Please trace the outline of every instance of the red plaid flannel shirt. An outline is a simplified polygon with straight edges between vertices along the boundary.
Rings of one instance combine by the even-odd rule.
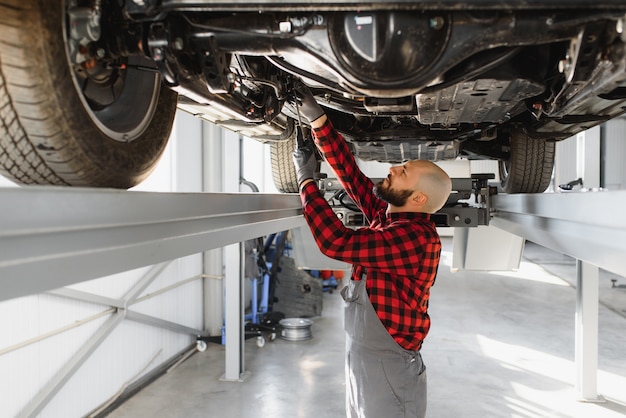
[[[352,199],[361,209],[370,222],[370,226],[354,230],[345,227],[335,214],[314,182],[306,184],[301,191],[304,215],[321,250],[327,256],[353,264],[352,280],[359,280],[366,271],[366,287],[370,300],[382,323],[397,343],[406,350],[418,351],[430,328],[430,319],[427,312],[430,289],[435,280],[440,258],[441,244],[435,225],[428,214],[407,212],[386,214],[387,203],[378,199],[372,192],[373,184],[358,168],[346,142],[328,120],[321,128],[314,130],[313,134],[316,144]]]

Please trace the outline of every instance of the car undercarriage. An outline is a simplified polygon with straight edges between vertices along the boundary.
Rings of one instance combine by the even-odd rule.
[[[144,141],[156,113],[167,119],[176,107],[242,135],[272,144],[274,180],[280,191],[295,192],[298,188],[290,158],[299,117],[289,100],[294,83],[305,82],[359,159],[395,163],[418,158],[436,161],[460,158],[499,160],[502,188],[509,193],[545,191],[550,181],[556,142],[623,114],[626,109],[626,5],[613,1],[590,5],[575,2],[445,3],[413,2],[376,3],[286,2],[135,1],[55,1],[58,22],[48,23],[51,34],[57,29],[58,52],[64,53],[52,74],[69,75],[76,94],[93,127],[86,139],[75,139],[73,156],[96,155],[102,142],[112,142],[114,150],[104,154],[142,153],[141,148],[126,152],[120,148]],[[116,180],[101,173],[83,175],[84,172],[116,170],[105,162],[116,158],[86,162],[57,171],[58,181],[28,179],[20,173],[29,170],[9,148],[16,135],[1,143],[12,168],[2,163],[1,172],[19,182],[128,187],[148,174],[160,153]],[[62,159],[63,140],[52,138],[55,127],[46,126],[45,141],[22,124],[23,133],[43,163]],[[15,97],[8,53],[0,53],[0,64],[7,97]],[[41,5],[39,12],[12,13],[40,20],[51,3],[33,2]],[[11,115],[25,119],[29,110],[16,105]],[[16,30],[0,18],[0,34]],[[161,125],[158,137],[167,136],[168,128]],[[51,73],[42,69],[40,78]],[[56,57],[43,55],[50,62]]]

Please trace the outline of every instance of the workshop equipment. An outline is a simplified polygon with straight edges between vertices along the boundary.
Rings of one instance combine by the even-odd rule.
[[[290,341],[301,341],[310,339],[312,336],[311,328],[313,321],[309,319],[303,318],[286,318],[282,320],[281,319],[280,324],[282,328],[281,333],[281,338]]]
[[[491,213],[491,197],[497,193],[497,187],[489,185],[489,180],[496,178],[494,173],[472,174],[470,178],[452,178],[452,191],[444,207],[430,216],[438,227],[476,227],[480,225],[489,225]],[[321,178],[318,183],[320,189],[325,193],[333,193],[328,200],[336,214],[346,226],[358,228],[367,225],[367,221],[360,210],[347,195],[345,191],[337,179],[329,178]],[[375,183],[382,179],[371,179]]]

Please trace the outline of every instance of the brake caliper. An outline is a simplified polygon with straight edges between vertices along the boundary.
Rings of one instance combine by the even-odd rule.
[[[70,2],[68,9],[69,27],[68,48],[69,56],[72,63],[79,65],[86,69],[94,68],[96,59],[89,45],[100,40],[101,32],[101,27],[100,23],[101,17],[101,4],[100,0],[96,0],[91,7],[77,6],[76,1]]]

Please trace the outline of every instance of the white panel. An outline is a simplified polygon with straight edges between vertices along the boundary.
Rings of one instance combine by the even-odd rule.
[[[626,188],[626,119],[616,119],[608,122],[599,127],[580,133],[576,136],[557,143],[556,154],[555,185],[565,184],[582,176],[585,187],[596,187],[600,184],[599,169],[603,178],[602,187],[611,190],[620,190]],[[601,131],[603,146],[600,156],[598,148],[594,143],[590,148],[588,142],[596,142]]]
[[[13,351],[0,357],[0,390],[4,393],[11,393],[10,397],[2,397],[9,402],[2,410],[6,416],[15,416],[39,391],[93,335],[107,318],[100,318],[79,327],[73,328],[61,334],[55,335],[17,351]],[[85,304],[81,302],[57,303],[44,299],[54,299],[52,296],[41,295],[37,298],[44,300],[33,312],[39,322],[48,328],[51,322],[68,325],[77,320],[85,317],[78,312]],[[68,411],[73,405],[65,405],[64,412],[54,415],[41,414],[44,416],[79,416],[83,414],[73,414]],[[20,318],[15,315],[9,317],[19,326]],[[81,402],[81,398],[76,398],[73,403],[78,406]],[[74,314],[70,313],[74,309]],[[65,321],[60,320],[65,317]]]
[[[0,303],[0,354],[0,381],[0,393],[12,395],[0,397],[1,416],[15,416],[35,397],[81,348],[86,346],[111,315],[110,313],[77,326],[77,321],[82,321],[107,311],[111,307],[44,294],[10,300]],[[97,408],[138,378],[187,348],[195,341],[195,337],[125,319],[92,354],[43,409],[39,417],[64,417],[83,416]],[[190,278],[199,278],[202,272],[202,257],[198,254],[176,260],[144,291],[144,295],[159,293],[155,297],[130,306],[130,310],[140,311],[190,328],[203,329],[202,282],[197,279],[159,294],[160,290]],[[202,159],[201,122],[184,114],[178,114],[172,136],[159,164],[149,178],[133,190],[158,191],[200,191],[202,187]],[[120,300],[151,268],[145,267],[114,275],[73,285],[73,289]],[[68,328],[59,334],[6,351],[16,345],[64,328]],[[0,187],[4,186],[7,180],[0,178]]]
[[[333,259],[326,256],[320,251],[308,226],[304,226],[299,228],[291,230],[291,237],[293,244],[293,250],[292,248],[293,257],[298,268],[314,270],[336,270],[349,269],[351,264]]]
[[[243,172],[243,177],[256,185],[260,192],[267,193],[278,193],[273,182],[270,159],[270,145],[248,138],[244,138],[242,146]],[[249,188],[245,188],[241,191],[248,192],[254,191]]]
[[[576,137],[572,137],[556,143],[554,182],[556,191],[559,185],[566,184],[578,178],[577,167],[577,146]]]
[[[148,266],[112,275],[97,279],[87,281],[68,286],[69,288],[78,290],[115,299],[121,299],[132,287],[137,281],[149,271],[151,266]]]
[[[445,161],[437,161],[436,164],[444,170],[450,177],[454,178],[469,177],[471,170],[471,161],[464,159],[455,159],[457,160]]]
[[[591,189],[600,187],[600,127],[597,126],[585,131],[577,136],[578,156],[578,177],[582,178],[584,183],[584,187]]]
[[[0,320],[2,332],[0,332],[0,352],[17,344],[57,330],[70,324],[77,320],[98,314],[108,309],[107,307],[76,301],[68,301],[60,297],[49,295],[34,295],[5,301],[0,304]],[[0,357],[0,362],[4,360]]]
[[[203,156],[202,151],[202,138],[203,121],[191,115],[184,112],[178,112],[174,131],[175,137],[171,142],[174,149],[172,177],[173,189],[177,192],[202,192],[202,160]]]
[[[263,168],[263,188],[259,187],[262,192],[269,193],[278,193],[278,190],[275,185],[273,181],[272,167],[271,163],[266,163]],[[266,161],[271,161],[271,149],[269,145],[265,145],[263,153],[264,159]]]
[[[42,413],[41,417],[60,417],[83,416],[105,402],[128,384],[144,375],[172,357],[193,342],[193,337],[148,326],[131,321],[124,321],[94,353],[91,357],[72,378],[50,403]]]
[[[494,227],[480,226],[476,228],[455,228],[453,240],[453,270],[480,270],[503,271],[518,269],[523,251],[525,239]]]
[[[173,147],[178,140],[176,132],[176,129],[173,129],[170,139],[157,166],[147,179],[146,179],[140,184],[129,190],[136,191],[159,191],[166,192],[175,191],[172,182],[173,177],[174,161]],[[175,127],[178,122],[180,113],[180,111],[175,118]]]
[[[229,131],[224,131],[223,156],[223,160],[225,163],[224,168],[224,176],[223,180],[224,186],[224,192],[240,192],[239,182],[240,174],[239,168],[240,166],[239,156],[240,144],[239,135]]]
[[[604,182],[603,187],[609,190],[621,190],[626,188],[626,119],[617,119],[607,122],[604,126],[604,152],[603,156],[604,160],[603,174],[604,178]]]
[[[0,391],[3,395],[0,398],[0,409],[5,416],[10,417],[15,417],[20,410],[34,395],[41,385],[40,372],[40,363],[37,359],[40,351],[40,347],[36,345],[32,345],[0,356]]]
[[[142,296],[152,294],[168,286],[191,279],[196,279],[159,295],[130,306],[130,310],[145,314],[196,329],[202,329],[202,285],[200,277],[202,259],[200,254],[173,261],[144,292]]]
[[[0,187],[16,187],[17,185],[10,180],[0,175]]]

